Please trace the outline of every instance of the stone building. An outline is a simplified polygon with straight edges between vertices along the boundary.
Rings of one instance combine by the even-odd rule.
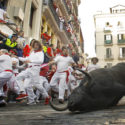
[[[81,34],[80,25],[78,17],[78,7],[81,2],[80,0],[43,0],[43,13],[42,18],[41,33],[45,33],[50,36],[51,36],[51,40],[49,42],[55,45],[53,46],[56,47],[59,43],[61,46],[65,45],[71,47],[71,49],[75,49],[78,52],[83,52],[83,40],[80,39]]]
[[[124,62],[125,60],[125,6],[121,5],[117,5],[117,6],[110,8],[110,13],[106,14],[100,13],[102,14],[96,14],[94,17],[96,30],[95,34],[96,38],[96,52],[97,56],[99,59],[99,64],[103,67],[111,67],[111,66],[116,64],[120,62]]]
[[[8,15],[10,19],[9,20],[9,21],[14,23],[16,25],[12,25],[0,24],[0,30],[3,30],[1,31],[7,34],[11,34],[15,32],[16,33],[19,29],[20,31],[20,29],[24,31],[24,37],[27,38],[28,41],[33,38],[38,39],[40,39],[40,30],[41,16],[39,15],[42,15],[42,0],[4,0],[3,3],[3,4],[5,7]],[[4,30],[2,26],[6,27],[5,28]]]
[[[27,40],[27,43],[29,43],[31,39],[35,38],[36,39],[42,41],[40,42],[45,42],[41,36],[43,35],[41,34],[45,34],[51,38],[48,42],[50,43],[48,44],[53,44],[55,48],[59,45],[61,46],[65,45],[65,46],[69,47],[69,52],[72,53],[72,50],[76,51],[76,52],[81,54],[85,51],[84,50],[83,46],[84,42],[80,26],[80,23],[78,15],[78,8],[81,2],[80,0],[0,0],[2,3],[3,8],[6,9],[7,15],[8,13],[9,21],[7,18],[8,23],[6,24],[0,23],[0,31],[1,40],[4,36],[5,37],[3,33],[10,35],[17,32],[20,29],[24,31],[24,36]]]

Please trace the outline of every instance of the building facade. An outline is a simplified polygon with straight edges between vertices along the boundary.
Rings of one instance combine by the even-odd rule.
[[[29,41],[29,40],[34,38],[38,40],[40,39],[40,30],[41,16],[39,15],[42,15],[42,0],[3,0],[5,1],[5,5],[4,5],[6,9],[7,14],[9,17],[10,18],[9,21],[14,23],[14,25],[10,25],[0,24],[0,26],[1,30],[0,28],[1,31],[2,29],[4,33],[9,34],[15,33],[19,30],[23,30],[24,32],[24,37],[28,39],[26,40]],[[3,26],[7,28],[5,29],[4,31],[2,27],[2,25],[5,25]],[[6,27],[10,27],[8,28]],[[10,30],[8,29],[10,28]],[[9,31],[11,32],[8,32]]]
[[[82,53],[83,51],[83,46],[80,45],[83,45],[83,38],[81,41],[81,36],[80,23],[78,17],[78,7],[81,2],[80,0],[43,0],[43,11],[41,27],[41,33],[45,33],[49,36],[51,37],[50,43],[54,44],[54,48],[55,47],[59,44],[61,45],[59,46],[68,46],[72,48],[70,49],[75,49],[75,51]]]
[[[41,43],[45,42],[49,42],[49,44],[53,44],[55,49],[58,46],[63,47],[61,46],[65,46],[69,47],[69,51],[71,54],[73,49],[77,53],[83,54],[84,50],[83,46],[84,42],[81,29],[80,27],[80,23],[78,15],[78,8],[81,2],[80,0],[3,0],[2,5],[6,11],[9,18],[9,25],[7,24],[0,23],[0,31],[2,31],[0,34],[2,40],[2,33],[8,34],[9,35],[13,35],[11,34],[16,33],[20,30],[24,30],[24,36],[27,40],[28,44],[32,38],[36,39],[41,41]],[[43,34],[47,36],[45,37],[50,37],[50,39],[46,41],[47,40],[43,39]]]
[[[111,8],[110,9],[110,13],[106,14],[97,14],[94,16],[96,31],[95,30],[96,44],[96,52],[97,56],[99,59],[99,63],[101,66],[102,67],[110,67],[120,62],[124,62],[125,60],[125,6],[119,5],[116,6]]]

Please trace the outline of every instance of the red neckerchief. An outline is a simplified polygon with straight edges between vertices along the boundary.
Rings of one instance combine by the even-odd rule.
[[[35,51],[34,49],[34,53],[39,52],[42,50],[37,50]]]
[[[5,55],[10,55],[7,53],[5,53]]]
[[[8,51],[15,55],[17,55],[17,53],[12,50]]]
[[[65,55],[61,54],[61,56],[65,57],[69,56],[67,54]]]

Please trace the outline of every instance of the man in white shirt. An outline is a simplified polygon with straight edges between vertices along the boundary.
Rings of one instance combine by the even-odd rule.
[[[66,47],[63,47],[62,50],[62,55],[58,56],[56,56],[53,62],[49,62],[52,63],[56,63],[57,65],[57,69],[50,82],[50,85],[53,90],[57,90],[58,88],[59,94],[59,102],[62,103],[64,102],[64,97],[65,91],[67,88],[68,79],[69,73],[68,69],[69,65],[73,64],[74,62],[72,58],[68,56],[68,52]]]
[[[11,78],[12,74],[12,62],[10,56],[6,53],[8,53],[8,51],[4,49],[1,49],[0,52],[0,88],[2,88],[5,83]]]
[[[28,95],[28,101],[30,102],[27,104],[35,104],[35,101],[34,100],[36,97],[33,91],[33,90],[32,86],[33,87],[37,88],[42,94],[44,92],[43,87],[40,83],[40,74],[39,76],[41,66],[44,60],[44,53],[43,53],[41,43],[40,45],[39,41],[37,41],[35,40],[33,44],[33,49],[35,50],[30,53],[29,57],[25,58],[19,57],[19,60],[27,64],[28,64],[28,68],[17,75],[16,79],[18,84],[20,88],[21,93],[26,91]],[[22,94],[16,99],[18,100],[26,97],[27,96],[26,94]],[[46,97],[48,97],[48,95],[49,94],[45,93]],[[23,82],[24,79],[24,84]]]
[[[13,74],[12,73],[12,62],[10,56],[8,55],[8,51],[4,49],[1,49],[0,52],[0,106],[2,104],[6,104],[4,99],[1,97],[4,95],[3,90],[4,83],[5,84],[9,81]]]
[[[92,63],[93,64],[88,65],[87,71],[90,72],[94,70],[99,69],[101,67],[96,63],[98,63],[98,59],[99,58],[95,57],[91,59]]]

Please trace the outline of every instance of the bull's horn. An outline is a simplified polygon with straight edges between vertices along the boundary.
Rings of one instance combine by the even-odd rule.
[[[84,76],[87,76],[90,81],[91,77],[92,76],[88,75],[90,74],[82,70],[78,69],[75,70],[78,70],[84,74],[86,75]]]
[[[67,103],[64,107],[60,107],[54,104],[53,103],[52,99],[51,98],[49,103],[52,108],[57,111],[64,111],[68,109],[68,105]]]

